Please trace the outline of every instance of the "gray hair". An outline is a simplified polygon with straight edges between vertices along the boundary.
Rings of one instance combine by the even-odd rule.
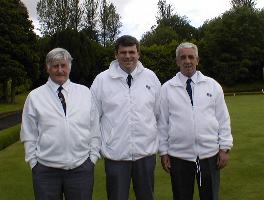
[[[188,42],[184,42],[180,44],[176,49],[176,58],[178,58],[180,49],[186,48],[190,48],[194,49],[196,57],[198,57],[198,49],[196,45],[192,43]]]
[[[66,49],[60,48],[55,48],[49,52],[46,57],[46,64],[48,68],[49,68],[52,63],[57,60],[63,60],[61,59],[68,61],[70,70],[71,68],[71,66],[73,58],[72,58],[70,54]]]

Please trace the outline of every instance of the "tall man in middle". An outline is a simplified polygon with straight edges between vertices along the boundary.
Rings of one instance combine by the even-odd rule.
[[[109,69],[99,74],[95,79],[91,87],[91,90],[96,99],[100,113],[100,117],[102,140],[102,147],[101,152],[104,157],[105,164],[107,195],[109,200],[128,200],[131,178],[133,183],[133,187],[137,200],[154,200],[154,172],[156,161],[156,153],[158,149],[158,137],[157,122],[159,106],[159,94],[161,85],[156,75],[151,70],[144,68],[142,64],[139,60],[139,54],[140,50],[139,43],[136,38],[128,35],[124,35],[116,40],[115,47],[115,59],[110,65]]]

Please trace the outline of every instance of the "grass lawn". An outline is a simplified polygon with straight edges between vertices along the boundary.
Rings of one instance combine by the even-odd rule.
[[[9,112],[13,111],[22,110],[22,109],[24,105],[25,100],[28,94],[29,93],[24,93],[26,94],[20,94],[16,96],[16,102],[12,104],[10,103],[0,103],[0,114],[2,113]]]
[[[264,134],[263,118],[264,114],[264,95],[248,95],[246,96],[229,96],[225,98],[227,102],[231,117],[232,125],[232,129],[234,140],[234,147],[230,153],[231,159],[229,165],[221,172],[221,187],[220,200],[259,200],[264,199],[264,194],[263,190],[264,182],[264,172],[263,168],[264,164],[263,148]],[[24,153],[23,146],[18,142],[0,152],[0,200],[34,200],[33,195],[30,169],[24,161]],[[171,200],[172,198],[169,176],[162,170],[158,158],[156,172],[155,194],[157,200]],[[104,169],[102,161],[99,161],[96,167],[95,175],[94,200],[106,200]],[[136,200],[131,190],[130,200]],[[198,199],[196,191],[194,199]]]
[[[226,170],[224,170],[221,190],[222,198],[220,199],[241,200],[257,200],[264,199],[264,194],[263,190],[264,182],[264,172],[263,168],[264,164],[264,158],[263,154],[264,150],[263,144],[264,138],[264,127],[263,123],[264,111],[264,95],[246,95],[244,96],[226,97],[226,99],[231,117],[232,129],[234,140],[234,147],[231,153],[231,159],[230,164]]]

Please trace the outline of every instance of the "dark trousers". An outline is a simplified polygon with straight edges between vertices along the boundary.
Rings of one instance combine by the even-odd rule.
[[[170,157],[171,165],[171,179],[173,195],[173,200],[192,200],[194,191],[194,181],[196,176],[197,186],[198,184],[199,194],[200,200],[218,200],[219,193],[220,175],[220,171],[217,166],[217,155],[210,158],[205,159],[197,160],[197,163],[180,159],[174,157]],[[198,167],[201,169],[197,171]]]
[[[116,161],[105,159],[106,184],[107,191],[107,195],[109,200],[128,200],[129,196],[129,191],[131,179],[132,179],[134,192],[137,200],[154,200],[154,171],[156,163],[156,156],[152,155],[135,161]]]
[[[94,178],[94,164],[88,158],[82,165],[74,169],[66,170],[48,167],[43,165],[39,163],[33,167],[32,171],[34,194],[36,200],[62,200],[64,195],[65,200],[92,200],[92,194]]]

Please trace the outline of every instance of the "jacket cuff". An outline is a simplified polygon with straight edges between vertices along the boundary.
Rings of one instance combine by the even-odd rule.
[[[37,163],[37,159],[32,159],[28,162],[31,168],[32,169]]]
[[[98,159],[98,157],[94,155],[90,155],[90,157],[89,157],[92,163],[95,165]]]

